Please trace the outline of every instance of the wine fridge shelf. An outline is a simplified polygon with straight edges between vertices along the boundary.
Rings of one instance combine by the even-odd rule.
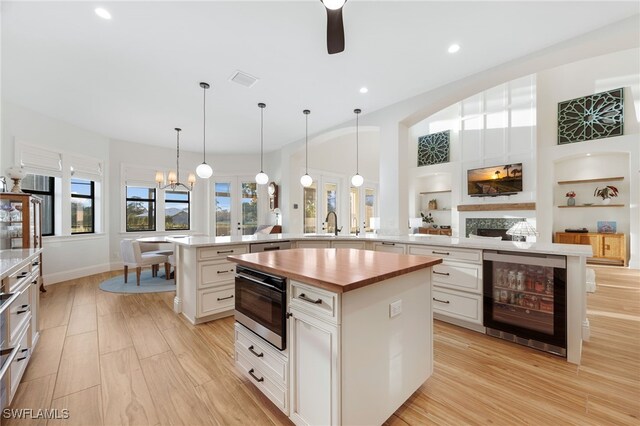
[[[547,311],[533,308],[523,307],[525,306],[516,305],[509,303],[502,302],[494,300],[494,304],[502,305],[507,307],[519,309],[519,310],[535,312],[553,315],[554,311]]]
[[[505,290],[517,293],[532,295],[537,296],[544,296],[548,298],[553,299],[553,293],[539,292],[532,291],[526,290],[521,290],[505,287],[499,286],[494,284],[494,289]]]

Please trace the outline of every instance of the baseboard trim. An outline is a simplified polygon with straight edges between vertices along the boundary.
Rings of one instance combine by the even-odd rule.
[[[46,286],[62,282],[87,276],[105,272],[112,270],[112,264],[106,262],[105,264],[97,265],[65,271],[43,275],[43,279],[45,286]]]

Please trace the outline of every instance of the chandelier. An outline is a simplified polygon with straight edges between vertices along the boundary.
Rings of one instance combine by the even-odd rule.
[[[167,182],[165,184],[164,173],[160,171],[156,172],[155,180],[159,189],[163,189],[170,188],[171,190],[175,190],[180,187],[182,187],[191,192],[196,181],[196,177],[193,173],[189,173],[188,178],[188,186],[180,182],[179,157],[179,151],[180,133],[182,129],[178,128],[173,129],[177,132],[177,138],[176,171],[169,171],[167,177]]]

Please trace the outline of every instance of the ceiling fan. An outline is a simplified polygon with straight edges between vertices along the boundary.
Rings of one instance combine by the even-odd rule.
[[[343,7],[347,0],[321,0],[326,9],[327,15],[327,49],[329,54],[335,54],[344,51],[345,44],[342,11]]]

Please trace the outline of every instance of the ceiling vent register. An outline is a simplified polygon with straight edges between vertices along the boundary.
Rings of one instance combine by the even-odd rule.
[[[252,87],[258,80],[257,78],[250,75],[241,71],[236,71],[229,79],[229,81],[233,82],[248,88]]]

